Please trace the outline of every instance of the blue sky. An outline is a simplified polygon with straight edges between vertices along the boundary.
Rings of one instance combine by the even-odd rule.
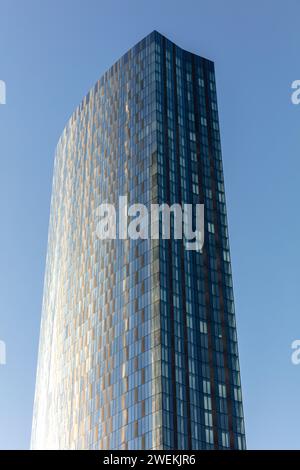
[[[215,61],[231,245],[248,449],[300,448],[299,426],[300,414],[299,399],[300,367],[291,363],[291,342],[300,338],[299,284],[300,273],[299,244],[300,107],[291,103],[291,82],[299,78],[300,3],[295,0],[276,2],[269,0],[235,1],[193,0],[126,0],[120,1],[80,0],[0,0],[0,80],[5,80],[7,87],[7,104],[0,106],[0,153],[1,157],[0,188],[1,229],[0,234],[0,338],[7,344],[7,366],[0,366],[0,449],[29,448],[46,248],[54,149],[68,117],[89,89],[108,67],[133,45],[155,28],[180,46]]]

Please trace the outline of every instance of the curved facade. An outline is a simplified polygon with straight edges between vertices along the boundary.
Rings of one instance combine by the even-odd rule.
[[[154,31],[122,57],[96,84],[71,117],[58,143],[55,160],[34,413],[32,436],[32,449],[188,449],[245,448],[243,416],[223,178],[213,63],[179,48],[158,33]],[[127,196],[129,203],[205,203],[205,241],[203,253],[186,251],[182,240],[99,240],[95,233],[97,221],[96,210],[100,203],[108,202],[117,205],[119,195]]]

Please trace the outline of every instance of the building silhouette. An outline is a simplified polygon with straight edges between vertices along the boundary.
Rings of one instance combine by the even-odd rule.
[[[184,50],[154,31],[130,50],[108,70],[89,92],[70,118],[57,145],[55,160],[38,363],[32,434],[32,449],[245,449],[245,437],[233,292],[214,67],[213,62]],[[117,204],[119,195],[127,195],[129,204],[202,203],[205,209],[205,240],[202,252],[185,250],[185,240],[169,239],[128,239],[100,240],[95,236],[97,207],[104,202]]]

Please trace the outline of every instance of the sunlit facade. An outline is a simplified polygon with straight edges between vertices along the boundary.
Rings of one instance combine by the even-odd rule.
[[[244,426],[222,164],[214,68],[213,62],[183,50],[158,33],[153,32],[134,47],[107,71],[90,91],[70,119],[60,139],[56,150],[42,316],[32,435],[32,449],[245,449]],[[95,233],[97,221],[96,210],[102,202],[117,203],[120,195],[126,195],[129,203],[203,203],[205,207],[205,241],[202,253],[186,250],[182,240],[99,240]]]

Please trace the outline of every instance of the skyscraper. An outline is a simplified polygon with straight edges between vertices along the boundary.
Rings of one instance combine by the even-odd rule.
[[[34,412],[31,448],[109,449],[244,449],[245,445],[243,414],[221,151],[214,67],[213,62],[181,49],[157,32],[153,32],[131,49],[109,69],[90,91],[69,120],[58,143],[55,160]],[[129,204],[203,203],[205,208],[205,240],[202,252],[186,250],[184,240],[171,239],[131,239],[99,240],[95,234],[97,206],[105,201],[117,205],[120,194],[127,196]]]

